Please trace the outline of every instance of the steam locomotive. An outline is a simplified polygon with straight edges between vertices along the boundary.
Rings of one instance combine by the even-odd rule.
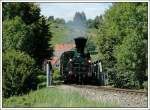
[[[76,48],[73,50],[64,52],[61,56],[60,59],[60,71],[61,77],[64,82],[64,83],[68,83],[85,84],[90,84],[105,85],[105,76],[103,72],[102,73],[102,69],[101,62],[100,61],[92,62],[91,58],[90,53],[84,53],[84,49],[87,41],[87,39],[83,37],[79,37],[74,39],[75,41]]]

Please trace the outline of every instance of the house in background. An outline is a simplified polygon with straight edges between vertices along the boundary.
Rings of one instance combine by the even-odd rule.
[[[75,44],[73,43],[68,43],[64,44],[56,44],[54,47],[54,55],[51,60],[52,67],[53,66],[59,68],[60,62],[59,57],[60,59],[61,54],[66,51],[70,51],[71,49],[75,48]]]

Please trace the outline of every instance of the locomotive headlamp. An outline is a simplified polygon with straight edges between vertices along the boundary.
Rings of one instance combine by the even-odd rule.
[[[69,59],[69,61],[72,61],[72,59]]]
[[[72,71],[69,71],[70,76],[72,73]]]
[[[91,63],[91,60],[88,60],[89,63]]]

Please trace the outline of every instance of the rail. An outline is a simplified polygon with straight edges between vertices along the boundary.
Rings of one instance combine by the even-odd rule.
[[[147,91],[135,90],[127,89],[115,88],[104,86],[99,86],[85,85],[70,85],[72,86],[80,88],[84,88],[98,90],[108,91],[113,92],[124,93],[129,94],[142,95],[146,95],[147,97],[148,93]]]

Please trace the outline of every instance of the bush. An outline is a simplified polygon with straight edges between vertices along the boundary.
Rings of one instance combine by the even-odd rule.
[[[38,89],[45,88],[47,86],[47,82],[42,82],[44,83],[39,83],[38,85]]]
[[[47,78],[46,74],[42,74],[38,75],[38,77],[39,83],[37,88],[40,89],[47,86],[46,83],[47,85]]]
[[[38,82],[37,75],[38,75],[40,71],[35,67],[35,62],[33,58],[32,58],[28,55],[22,52],[14,50],[9,50],[5,53],[3,53],[3,62],[2,73],[3,77],[2,82],[3,97],[7,98],[13,95],[21,95],[30,91],[31,90],[35,90],[37,87]]]
[[[54,70],[52,74],[53,74],[53,80],[60,80],[60,73],[59,69],[55,68],[54,69]]]
[[[38,75],[39,84],[40,83],[42,83],[47,81],[47,77],[46,74],[42,74]]]

